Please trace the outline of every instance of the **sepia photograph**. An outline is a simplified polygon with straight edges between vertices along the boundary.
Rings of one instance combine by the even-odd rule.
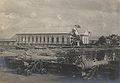
[[[0,0],[0,83],[120,83],[120,0]]]

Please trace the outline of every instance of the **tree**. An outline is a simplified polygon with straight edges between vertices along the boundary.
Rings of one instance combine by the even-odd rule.
[[[97,42],[98,45],[106,45],[106,38],[103,36],[101,36]]]
[[[115,34],[113,34],[109,36],[106,38],[110,40],[110,45],[118,45],[120,40],[119,41],[119,36]]]
[[[81,57],[80,52],[80,51],[73,49],[69,49],[71,50],[67,50],[67,51],[62,53],[62,52],[57,53],[58,56],[59,54],[58,62],[62,63],[73,64],[79,61],[81,61],[80,55]]]
[[[74,29],[72,29],[71,36],[71,43],[72,45],[76,45],[76,41],[77,43],[78,41],[81,46],[83,43],[80,37],[80,35],[76,34],[76,30]]]

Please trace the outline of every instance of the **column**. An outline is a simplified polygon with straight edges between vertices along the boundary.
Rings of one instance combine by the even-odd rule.
[[[84,45],[84,36],[82,36],[82,39]]]
[[[34,37],[34,42],[32,43],[36,44],[36,35],[32,36]]]
[[[49,44],[52,44],[52,40],[51,42],[52,38],[51,35],[50,37],[49,35]]]
[[[26,35],[26,44],[28,44],[28,35]]]

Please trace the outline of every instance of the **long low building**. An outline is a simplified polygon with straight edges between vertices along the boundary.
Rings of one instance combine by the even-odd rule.
[[[23,33],[25,34],[16,34],[16,39],[17,45],[70,45],[71,41],[70,43],[71,40],[70,39],[70,33],[35,33],[37,34],[33,33],[35,34]]]
[[[7,46],[11,45],[15,45],[16,44],[16,40],[14,39],[1,39],[0,41],[0,45],[9,45]]]
[[[81,29],[83,28],[73,28],[71,32],[65,33],[21,33],[17,34],[13,37],[12,37],[11,42],[9,38],[9,41],[0,41],[1,44],[7,45],[9,42],[9,44],[20,45],[47,45],[47,46],[51,45],[64,46],[68,46],[73,45],[73,41],[74,43],[74,45],[79,46],[85,44],[89,44],[90,33],[89,31],[85,31]]]

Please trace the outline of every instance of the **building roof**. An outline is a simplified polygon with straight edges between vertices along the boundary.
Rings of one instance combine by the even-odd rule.
[[[70,33],[18,33],[20,34],[15,34],[18,35],[70,35]]]
[[[86,35],[86,36],[90,35],[89,31],[88,31],[83,28],[75,28],[73,29],[77,32],[74,32],[78,35],[84,35],[82,36]]]
[[[14,39],[0,39],[0,42],[6,42],[13,41],[17,41]]]
[[[77,28],[78,33],[80,34],[84,34],[85,32],[86,31],[82,28]]]

